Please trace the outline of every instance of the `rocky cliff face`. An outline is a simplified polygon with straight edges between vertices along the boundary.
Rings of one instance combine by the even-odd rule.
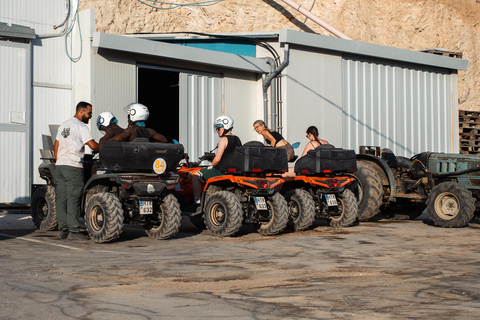
[[[480,111],[480,57],[480,0],[397,0],[393,1],[377,0],[296,0],[295,2],[336,28],[354,40],[414,50],[420,50],[428,48],[444,48],[454,52],[463,52],[463,58],[469,60],[469,71],[459,71],[459,108],[463,110],[473,110]],[[211,33],[216,32],[275,31],[281,29],[290,29],[334,36],[280,0],[225,0],[211,6],[189,6],[166,10],[156,9],[146,5],[137,0],[80,0],[80,10],[91,8],[95,9],[97,31],[116,34],[182,32],[194,31]],[[175,3],[193,3],[201,0],[176,0]],[[155,4],[147,0],[143,3]],[[165,9],[170,6],[162,5]]]

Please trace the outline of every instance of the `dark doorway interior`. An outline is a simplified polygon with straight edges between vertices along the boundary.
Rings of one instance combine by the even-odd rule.
[[[179,73],[177,72],[145,68],[138,68],[138,102],[145,105],[149,108],[150,115],[146,125],[159,133],[163,134],[170,143],[174,139],[179,140]]]

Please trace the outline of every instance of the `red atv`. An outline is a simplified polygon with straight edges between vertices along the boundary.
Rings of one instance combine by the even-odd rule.
[[[212,178],[208,180],[203,189],[200,206],[193,212],[193,194],[191,174],[205,167],[198,165],[204,160],[213,161],[214,153],[207,153],[201,158],[199,163],[186,163],[176,172],[180,177],[180,181],[177,187],[177,191],[181,196],[185,211],[191,210],[190,218],[193,224],[200,228],[206,228],[211,231],[214,236],[221,237],[231,236],[238,232],[243,223],[255,224],[258,228],[258,232],[264,235],[272,235],[280,233],[286,226],[288,221],[288,213],[287,204],[284,198],[279,192],[284,182],[283,178],[267,176],[273,172],[277,173],[286,171],[288,164],[285,150],[270,147],[246,144],[225,157],[218,169],[226,174]]]
[[[355,172],[356,168],[355,151],[335,148],[326,144],[310,151],[296,162],[295,169],[296,176],[284,178],[285,182],[282,191],[288,203],[289,211],[289,228],[297,231],[304,230],[310,227],[316,219],[324,218],[330,221],[330,225],[334,227],[349,227],[357,220],[358,208],[356,198],[352,191],[346,188],[355,179],[345,174]]]

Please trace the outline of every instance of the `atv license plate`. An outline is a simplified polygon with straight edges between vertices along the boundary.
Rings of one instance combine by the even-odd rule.
[[[330,206],[335,206],[339,205],[337,203],[336,196],[333,194],[326,194],[325,196],[327,201],[327,205]]]
[[[267,210],[267,207],[266,202],[264,197],[254,197],[254,199],[257,211],[258,210]]]
[[[140,215],[146,215],[153,214],[153,201],[147,201],[139,200],[140,208]]]

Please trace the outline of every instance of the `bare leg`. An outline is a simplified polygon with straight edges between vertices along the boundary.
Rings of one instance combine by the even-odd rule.
[[[199,177],[198,172],[195,172],[192,176],[192,186],[195,200],[198,199],[200,199],[202,190],[203,188],[203,184],[200,180]]]
[[[282,173],[282,177],[295,177],[296,174],[294,172],[294,167],[289,167],[287,172],[283,174]]]

